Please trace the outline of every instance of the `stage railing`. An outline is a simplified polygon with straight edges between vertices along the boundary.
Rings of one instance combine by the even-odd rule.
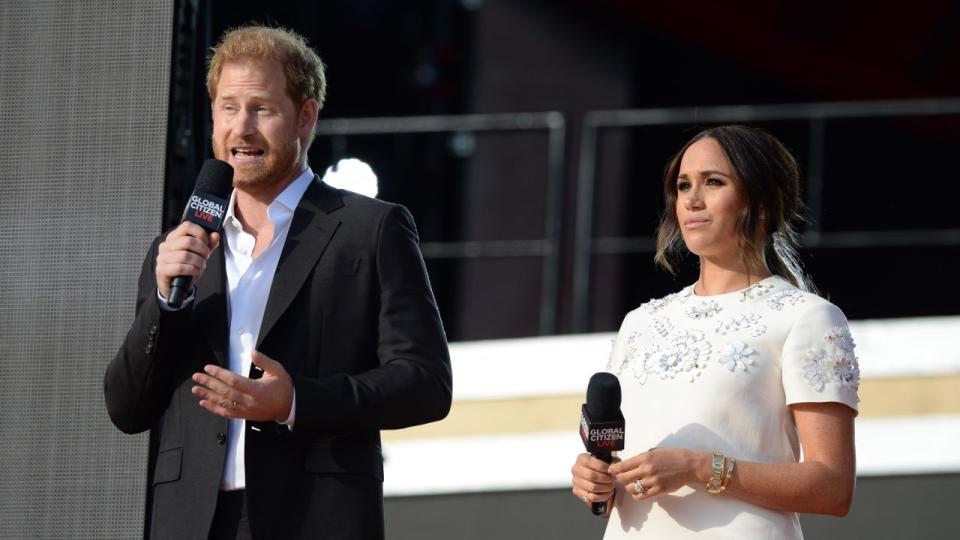
[[[421,246],[425,258],[466,258],[538,257],[543,258],[539,314],[539,333],[544,336],[557,332],[557,299],[559,295],[560,229],[563,217],[563,187],[566,123],[562,113],[550,112],[368,118],[319,120],[316,132],[318,136],[331,137],[335,148],[345,146],[344,137],[356,135],[379,135],[429,133],[461,133],[507,131],[545,131],[548,139],[546,160],[547,180],[546,207],[543,238],[531,240],[505,239],[501,240],[446,242],[424,242]]]
[[[580,142],[573,281],[573,332],[587,332],[590,296],[591,260],[594,255],[655,252],[655,237],[593,237],[594,200],[597,165],[596,160],[599,131],[603,129],[692,124],[740,123],[793,120],[809,121],[809,157],[805,170],[807,193],[806,201],[810,223],[802,239],[802,245],[807,247],[830,248],[880,246],[960,246],[960,228],[921,231],[911,230],[822,232],[819,227],[822,215],[825,121],[835,119],[922,116],[947,116],[960,114],[960,98],[857,102],[833,102],[773,105],[757,105],[594,111],[586,113],[583,119]]]

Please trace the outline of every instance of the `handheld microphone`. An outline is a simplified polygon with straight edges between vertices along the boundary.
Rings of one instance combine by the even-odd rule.
[[[202,227],[209,233],[220,231],[226,211],[233,180],[233,167],[224,161],[213,159],[208,159],[204,162],[198,175],[194,191],[189,200],[185,209],[182,221],[190,221]],[[191,278],[187,276],[178,276],[172,280],[170,294],[167,302],[170,307],[179,308],[191,286]]]
[[[621,389],[619,381],[615,375],[604,372],[598,372],[591,377],[588,386],[586,400],[581,409],[580,435],[586,449],[593,456],[607,463],[612,463],[612,451],[623,450],[625,421],[620,409],[621,401]],[[607,511],[608,501],[592,502],[591,510],[594,515],[604,515]]]

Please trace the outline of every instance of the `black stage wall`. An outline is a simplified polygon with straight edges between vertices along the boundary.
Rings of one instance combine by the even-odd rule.
[[[142,535],[147,436],[124,436],[109,423],[102,400],[102,378],[105,365],[116,349],[132,316],[136,277],[147,245],[160,228],[168,103],[173,0],[72,2],[51,0],[5,0],[0,3],[0,323],[0,538],[134,538]]]

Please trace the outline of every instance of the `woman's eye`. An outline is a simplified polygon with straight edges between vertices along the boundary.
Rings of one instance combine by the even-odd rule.
[[[677,184],[677,187],[678,191],[685,191],[689,189],[691,184],[689,184],[691,183],[686,181],[682,181]]]
[[[709,178],[706,180],[706,184],[709,185],[720,186],[724,185],[724,183],[721,179],[715,178]]]

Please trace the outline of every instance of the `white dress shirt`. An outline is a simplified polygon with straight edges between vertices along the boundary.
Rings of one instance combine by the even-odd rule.
[[[251,365],[251,356],[255,347],[271,286],[295,210],[314,177],[312,170],[308,168],[302,174],[282,191],[267,208],[267,216],[274,226],[273,237],[265,249],[254,258],[253,252],[256,241],[254,236],[245,232],[240,222],[235,216],[236,191],[232,194],[224,222],[223,233],[228,291],[229,343],[228,353],[230,370],[245,377],[249,376]],[[245,488],[245,470],[244,455],[246,426],[244,419],[230,419],[225,460],[221,490],[235,490]],[[284,423],[292,427],[295,412],[292,407],[290,417]]]

